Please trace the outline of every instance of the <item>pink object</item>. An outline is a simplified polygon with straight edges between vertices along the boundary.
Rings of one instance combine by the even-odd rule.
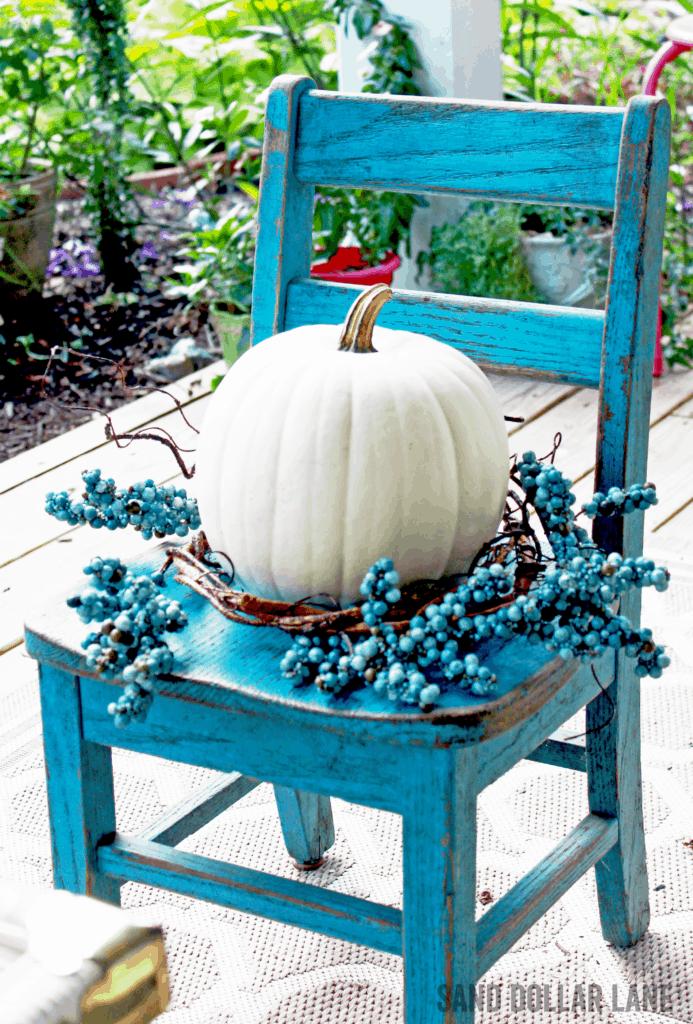
[[[360,251],[357,247],[339,247],[335,255],[326,262],[314,265],[311,270],[311,276],[324,280],[341,283],[368,285],[380,283],[391,285],[394,272],[400,265],[400,258],[394,253],[388,253],[384,263],[371,267],[367,267],[361,258]]]
[[[642,90],[645,95],[655,95],[659,78],[664,67],[682,54],[693,49],[693,19],[690,15],[673,20],[666,29],[667,40],[653,56],[647,66],[644,73]],[[661,341],[662,330],[661,301],[660,301],[658,313],[657,333],[653,371],[653,376],[658,377],[663,373],[663,357]]]
[[[693,43],[688,43],[675,40],[667,40],[653,56],[647,66],[643,78],[643,94],[648,95],[655,95],[659,78],[664,67],[678,57],[682,53],[690,51],[693,47]],[[675,19],[683,21],[687,19]],[[673,26],[677,22],[672,22]]]

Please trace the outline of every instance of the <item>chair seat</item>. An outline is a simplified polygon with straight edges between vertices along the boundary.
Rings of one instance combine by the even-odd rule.
[[[333,695],[281,675],[278,664],[292,641],[281,629],[249,626],[228,621],[199,595],[175,581],[170,571],[164,592],[181,602],[189,621],[182,633],[166,638],[175,653],[175,673],[159,687],[161,696],[199,702],[205,705],[294,720],[307,718],[313,727],[352,734],[365,734],[377,723],[379,738],[428,745],[464,741],[465,735],[478,741],[496,736],[538,712],[576,673],[580,663],[567,663],[540,645],[532,645],[524,638],[486,640],[478,649],[480,660],[498,677],[497,695],[488,700],[444,681],[438,707],[428,714],[391,700],[364,686]],[[45,612],[34,617],[26,626],[27,649],[33,657],[85,678],[105,681],[87,667],[81,644],[89,627],[85,626],[61,596]],[[130,564],[135,572],[149,572],[158,569],[165,559],[164,544],[149,550]],[[65,598],[79,591],[80,579],[65,592]]]

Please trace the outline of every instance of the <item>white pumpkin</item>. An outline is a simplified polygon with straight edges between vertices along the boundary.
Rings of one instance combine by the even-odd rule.
[[[376,285],[356,299],[344,326],[310,325],[281,333],[251,349],[233,365],[211,399],[198,443],[196,479],[202,525],[211,547],[232,557],[238,580],[255,596],[293,601],[323,592],[336,597],[344,608],[358,599],[360,584],[370,565],[380,557],[391,557],[403,582],[465,572],[481,546],[495,535],[506,501],[509,473],[507,433],[499,401],[486,377],[471,360],[447,345],[414,333],[372,326],[380,308],[392,294],[385,285]]]

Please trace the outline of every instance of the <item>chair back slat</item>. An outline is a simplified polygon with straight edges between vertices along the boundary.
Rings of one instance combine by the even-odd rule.
[[[525,303],[395,290],[391,301],[384,306],[378,318],[378,324],[388,328],[419,333],[451,345],[471,358],[484,369],[595,388],[599,387],[604,314],[599,311]],[[304,278],[289,283],[284,330],[319,322],[341,324],[350,306],[361,290],[358,286],[335,284]]]
[[[303,184],[369,188],[414,193],[466,194],[476,198],[606,209],[613,209],[624,110],[557,105],[496,103],[416,97],[349,95],[311,90],[302,97],[298,121],[294,173]]]

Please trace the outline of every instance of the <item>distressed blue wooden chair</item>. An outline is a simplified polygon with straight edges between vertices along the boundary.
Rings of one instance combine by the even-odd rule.
[[[106,710],[115,689],[86,671],[77,616],[61,604],[27,627],[27,646],[40,665],[55,885],[117,903],[123,880],[140,881],[404,956],[406,1024],[471,1023],[475,1012],[468,998],[441,1000],[439,989],[466,992],[577,879],[595,865],[604,938],[619,946],[632,946],[646,930],[649,914],[641,803],[638,682],[626,661],[606,654],[596,668],[610,695],[600,693],[590,667],[575,665],[519,639],[497,645],[485,657],[500,681],[495,700],[448,693],[432,714],[404,712],[367,689],[336,698],[281,678],[277,665],[288,643],[284,633],[229,624],[197,596],[189,593],[186,602],[194,644],[182,645],[176,676],[156,698],[146,723],[116,731]],[[649,97],[633,97],[625,110],[353,95],[317,91],[306,77],[277,78],[268,100],[253,313],[254,343],[298,324],[341,322],[357,290],[310,279],[313,186],[338,185],[616,210],[607,309],[603,312],[398,291],[379,317],[382,325],[422,332],[458,347],[487,369],[601,389],[596,481],[600,491],[644,479],[669,144],[669,105]],[[404,911],[177,850],[176,845],[255,786],[257,778],[273,782],[288,851],[303,866],[314,866],[333,842],[330,795],[403,815]],[[479,792],[525,757],[586,772],[590,813],[547,857],[475,922],[476,799]],[[111,759],[114,745],[230,773],[223,781],[193,795],[134,838],[116,834]],[[594,527],[603,546],[636,557],[642,550],[642,513]],[[550,737],[586,703],[588,731],[583,746]],[[638,592],[623,601],[623,611],[639,621]]]

